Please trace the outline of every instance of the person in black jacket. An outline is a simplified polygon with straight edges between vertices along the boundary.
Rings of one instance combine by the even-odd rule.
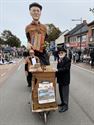
[[[70,77],[70,72],[71,62],[69,58],[67,56],[67,51],[63,48],[59,50],[59,59],[57,65],[57,70],[56,74],[57,78],[57,82],[59,86],[59,91],[61,102],[61,104],[57,105],[61,107],[60,111],[58,112],[64,112],[68,110],[68,105],[69,95],[69,91]]]
[[[90,53],[91,61],[91,68],[94,68],[94,49],[92,49]]]
[[[28,51],[26,51],[23,53],[25,65],[24,70],[25,68],[25,73],[28,85],[28,87],[31,87],[31,82],[32,76],[31,72],[28,71],[28,67],[27,58],[28,57],[30,56]]]
[[[40,61],[38,57],[34,55],[34,51],[32,49],[29,51],[29,55],[25,60],[25,73],[27,77],[28,87],[32,87],[32,72],[29,71],[29,66],[35,67],[34,66],[35,64],[33,64],[33,60],[31,59],[35,59],[36,61],[36,65],[38,63],[40,63]]]

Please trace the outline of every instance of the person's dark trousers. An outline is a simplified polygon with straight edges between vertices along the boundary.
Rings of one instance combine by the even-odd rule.
[[[32,82],[31,84],[32,80],[32,73],[30,72],[29,71],[27,77],[28,87],[32,87],[31,86]]]
[[[40,63],[44,65],[50,65],[48,54],[47,55],[46,51],[42,53],[37,51],[35,51],[35,56],[36,56],[40,59]]]
[[[66,105],[68,108],[69,98],[69,85],[64,86],[60,84],[59,85],[59,92],[62,105]]]
[[[54,61],[56,61],[57,57],[55,55],[54,57]]]
[[[91,66],[93,69],[94,65],[94,58],[92,58],[91,61]]]

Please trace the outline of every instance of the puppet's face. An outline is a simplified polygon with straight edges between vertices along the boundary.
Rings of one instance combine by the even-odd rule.
[[[32,7],[30,10],[30,14],[32,17],[34,21],[39,21],[41,13],[41,12],[40,8],[36,7]]]
[[[34,52],[35,51],[31,50],[30,49],[29,54],[31,57],[34,57]]]
[[[65,52],[61,51],[59,52],[59,56],[60,60],[62,57],[63,59],[66,54]]]

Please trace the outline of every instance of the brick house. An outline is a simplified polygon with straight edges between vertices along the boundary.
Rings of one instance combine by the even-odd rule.
[[[64,45],[65,40],[64,39],[64,35],[69,32],[69,30],[65,30],[65,31],[61,33],[57,39],[55,41],[56,46],[59,47]]]
[[[88,47],[88,28],[86,20],[83,20],[83,23],[80,24],[75,27],[70,31],[68,33],[64,35],[65,39],[65,42],[69,47],[79,49],[81,50],[87,47]]]
[[[92,22],[88,24],[88,44],[90,48],[94,48],[94,21],[92,21]]]

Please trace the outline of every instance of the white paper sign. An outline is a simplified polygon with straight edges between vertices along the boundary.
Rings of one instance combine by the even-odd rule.
[[[34,58],[32,58],[32,64],[35,65],[36,63],[36,59]]]
[[[38,88],[38,100],[39,104],[43,104],[48,103],[55,102],[55,96],[54,87],[50,87],[48,88]]]

